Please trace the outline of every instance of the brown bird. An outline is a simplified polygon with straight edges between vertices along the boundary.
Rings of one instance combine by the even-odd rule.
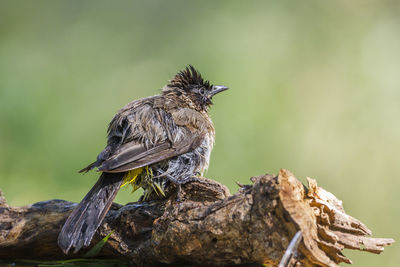
[[[152,196],[164,197],[164,191],[171,184],[176,186],[179,195],[180,185],[193,180],[208,168],[210,155],[214,142],[215,131],[211,120],[207,113],[214,95],[229,88],[222,86],[214,86],[204,80],[198,71],[194,67],[189,65],[185,70],[178,73],[162,90],[161,94],[133,101],[118,111],[109,125],[107,146],[98,156],[96,161],[79,172],[86,172],[96,167],[102,173],[98,181],[82,200],[74,209],[64,225],[58,238],[58,244],[65,254],[73,247],[75,252],[89,245],[97,229],[104,218],[121,186],[129,183],[136,189],[141,187],[145,190],[141,200],[145,200]]]

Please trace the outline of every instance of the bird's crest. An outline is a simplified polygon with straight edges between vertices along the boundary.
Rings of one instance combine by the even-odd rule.
[[[175,87],[187,90],[193,87],[194,86],[202,86],[208,88],[213,87],[211,86],[209,81],[203,79],[201,75],[192,65],[188,65],[185,70],[181,71],[177,74],[175,76],[170,82],[168,85],[170,87]]]

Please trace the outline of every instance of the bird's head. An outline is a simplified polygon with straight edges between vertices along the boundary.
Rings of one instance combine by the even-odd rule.
[[[173,94],[177,96],[190,101],[194,104],[196,109],[201,110],[207,111],[208,107],[212,104],[212,97],[217,94],[228,89],[228,87],[224,86],[217,85],[213,85],[208,81],[203,79],[201,75],[193,66],[189,65],[185,70],[181,71],[177,74],[175,76],[166,87],[163,88],[163,94]]]

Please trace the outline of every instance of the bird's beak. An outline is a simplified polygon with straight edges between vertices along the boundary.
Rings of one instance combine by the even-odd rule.
[[[209,93],[210,97],[211,97],[219,93],[228,89],[229,89],[229,88],[225,86],[215,85],[217,86],[213,86],[211,92]]]

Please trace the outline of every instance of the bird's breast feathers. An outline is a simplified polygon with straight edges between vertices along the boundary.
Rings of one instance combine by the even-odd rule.
[[[180,109],[175,109],[171,111],[171,114],[174,121],[176,125],[181,126],[185,126],[191,130],[192,131],[205,131],[214,133],[214,128],[211,120],[208,116],[207,114],[188,108],[178,108]]]

